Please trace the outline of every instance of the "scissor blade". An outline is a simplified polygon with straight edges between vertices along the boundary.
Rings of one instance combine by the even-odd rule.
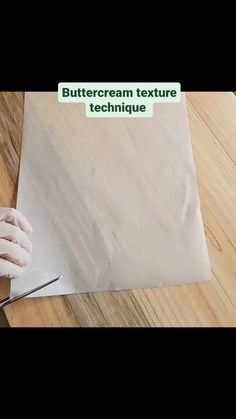
[[[5,300],[1,303],[0,304],[0,308],[2,308],[19,300],[41,289],[53,283],[62,278],[62,275],[55,278],[45,283],[21,294],[12,298]]]

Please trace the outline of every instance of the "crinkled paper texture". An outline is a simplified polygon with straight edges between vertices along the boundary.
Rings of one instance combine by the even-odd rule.
[[[64,279],[38,292],[33,296],[62,295],[74,293],[181,285],[210,279],[210,267],[199,203],[184,94],[180,104],[155,104],[153,118],[86,118],[84,104],[58,104],[57,93],[26,93],[25,98],[24,129],[17,206],[33,225],[32,241],[34,248],[32,264],[23,277],[12,281],[12,296],[63,274]]]

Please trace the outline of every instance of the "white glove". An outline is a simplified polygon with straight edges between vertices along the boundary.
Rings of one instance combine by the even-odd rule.
[[[11,208],[0,208],[0,277],[7,277],[11,278],[18,277],[24,272],[24,267],[26,267],[30,264],[31,260],[32,245],[27,234],[32,231],[32,227],[24,216],[18,210]]]

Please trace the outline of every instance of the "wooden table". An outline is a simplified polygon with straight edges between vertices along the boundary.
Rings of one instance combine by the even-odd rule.
[[[11,326],[236,326],[236,99],[233,93],[187,93],[188,110],[202,211],[212,270],[212,281],[197,285],[160,289],[152,289],[117,292],[110,292],[59,297],[28,299],[6,308],[6,315]],[[23,93],[0,93],[0,206],[14,206],[16,196],[21,140],[23,109]],[[0,294],[7,293],[8,283],[3,290],[3,280]]]

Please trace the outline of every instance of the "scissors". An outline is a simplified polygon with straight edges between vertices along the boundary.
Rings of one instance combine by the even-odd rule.
[[[61,275],[41,285],[37,286],[37,287],[23,293],[12,298],[8,297],[0,301],[0,309],[21,299],[51,284],[57,281],[63,277],[62,275]]]

